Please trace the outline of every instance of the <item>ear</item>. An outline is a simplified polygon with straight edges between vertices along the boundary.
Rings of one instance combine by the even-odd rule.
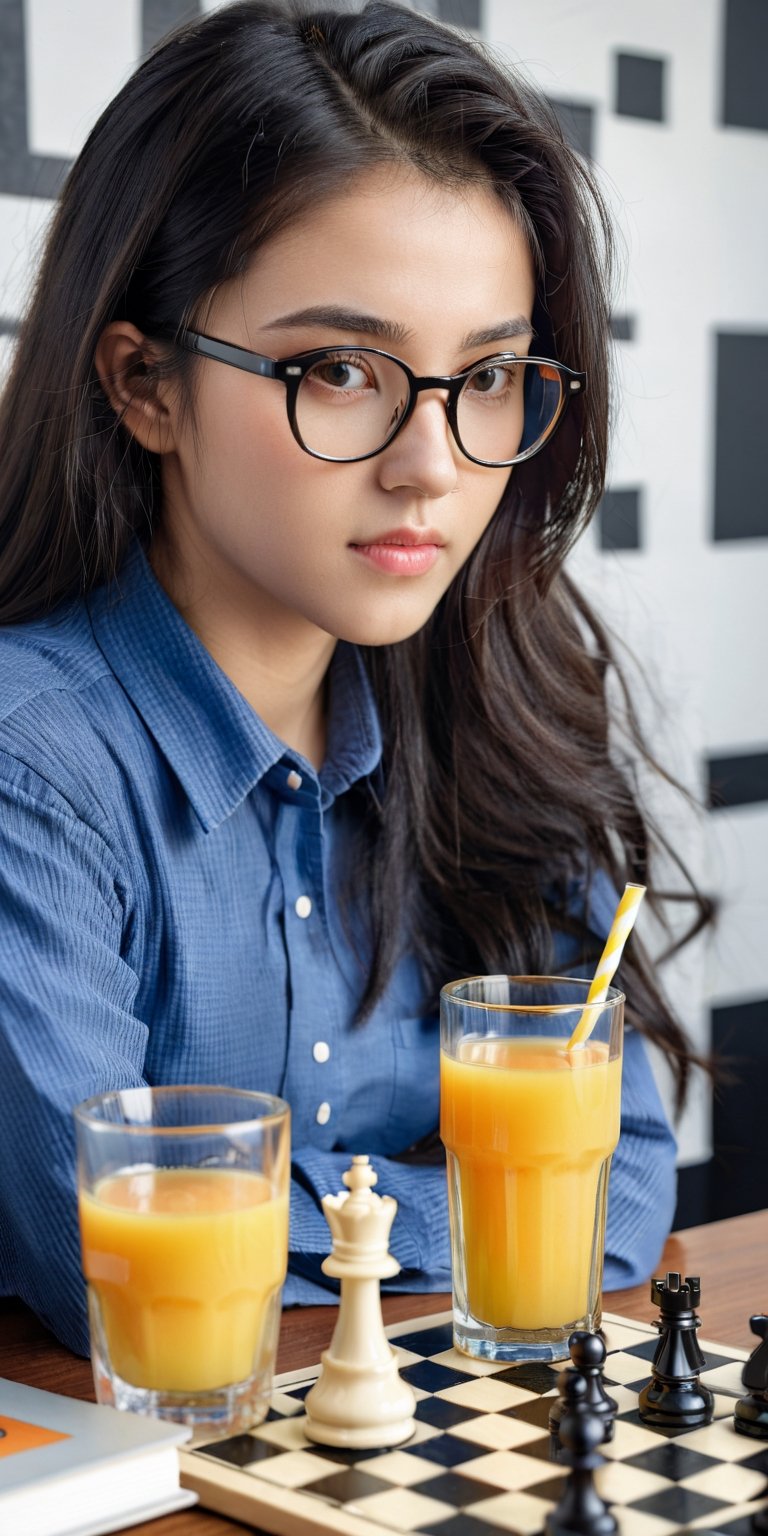
[[[94,361],[102,387],[121,422],[143,447],[157,454],[172,452],[175,446],[174,430],[173,391],[169,380],[158,373],[159,352],[135,326],[126,321],[116,321],[109,324],[101,334],[96,348]]]

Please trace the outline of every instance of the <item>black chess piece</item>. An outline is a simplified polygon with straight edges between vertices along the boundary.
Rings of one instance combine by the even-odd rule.
[[[768,1439],[768,1316],[758,1313],[750,1318],[750,1329],[761,1341],[745,1364],[742,1374],[742,1382],[749,1390],[747,1395],[737,1401],[734,1411],[734,1428],[739,1433],[757,1438]],[[768,1530],[768,1523],[762,1528]]]
[[[565,1366],[558,1376],[557,1383],[559,1396],[552,1402],[548,1418],[548,1426],[553,1439],[550,1448],[550,1460],[561,1460],[561,1447],[559,1439],[560,1425],[566,1414],[579,1412],[587,1406],[587,1397],[588,1389],[586,1380],[579,1371],[572,1366]]]
[[[559,1432],[563,1450],[560,1458],[571,1469],[559,1502],[547,1515],[545,1523],[545,1536],[611,1536],[618,1531],[617,1522],[594,1485],[594,1471],[604,1463],[596,1448],[603,1441],[604,1429],[603,1417],[586,1404],[587,1386],[586,1379],[576,1371],[567,1367],[561,1375],[566,1378],[567,1410],[560,1421]]]
[[[598,1334],[583,1330],[577,1330],[570,1335],[568,1342],[573,1367],[583,1376],[587,1384],[586,1404],[602,1418],[604,1426],[603,1442],[609,1442],[613,1436],[613,1422],[618,1409],[617,1403],[605,1390],[602,1379],[602,1373],[606,1355],[605,1343]],[[561,1395],[554,1403],[549,1415],[549,1429],[554,1434],[558,1432],[560,1421],[569,1407],[560,1381],[567,1373],[563,1372],[558,1382]]]
[[[663,1279],[652,1279],[651,1298],[660,1308],[661,1316],[656,1325],[661,1333],[653,1361],[651,1381],[640,1391],[638,1404],[640,1419],[652,1425],[692,1429],[712,1422],[715,1397],[709,1388],[701,1384],[698,1373],[706,1363],[695,1336],[700,1322],[695,1310],[700,1300],[700,1281],[698,1276],[687,1276],[683,1282],[679,1273],[671,1272]]]

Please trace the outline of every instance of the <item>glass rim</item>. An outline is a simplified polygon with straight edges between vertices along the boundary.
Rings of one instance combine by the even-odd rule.
[[[555,360],[536,356],[519,357],[508,352],[488,355],[464,371],[466,376],[460,390],[450,398],[449,420],[460,449],[470,461],[497,468],[511,467],[537,454],[548,442],[559,424],[565,408],[567,394],[564,374]],[[557,371],[558,394],[548,419],[529,443],[511,457],[491,458],[481,454],[482,444],[467,446],[464,437],[471,437],[473,429],[464,412],[470,409],[468,387],[475,374],[481,373],[494,363],[506,365],[513,363],[516,369],[521,369],[547,366]],[[338,354],[348,355],[352,349],[335,345],[318,352],[316,362],[304,372],[297,382],[293,408],[302,446],[312,455],[333,462],[360,462],[383,451],[398,433],[390,430],[381,441],[377,437],[375,446],[349,458],[341,457],[313,444],[313,429],[305,417],[308,409],[306,385],[315,367]],[[399,372],[405,381],[409,398],[404,420],[410,416],[412,408],[413,382],[412,370],[400,359],[380,349],[361,347],[356,352],[381,359]]]
[[[139,1136],[176,1137],[216,1133],[221,1134],[242,1132],[259,1127],[276,1126],[290,1117],[290,1104],[279,1096],[253,1090],[231,1088],[215,1084],[169,1085],[148,1085],[109,1090],[93,1096],[75,1106],[73,1112],[76,1122],[91,1131],[108,1132]],[[96,1107],[110,1100],[116,1101],[124,1096],[150,1093],[153,1101],[178,1096],[191,1098],[204,1095],[225,1095],[230,1098],[256,1101],[271,1106],[267,1113],[243,1120],[202,1121],[198,1124],[172,1125],[157,1125],[153,1122],[129,1123],[104,1119],[94,1112]]]
[[[520,1014],[567,1015],[575,1012],[582,1013],[586,1004],[586,994],[583,1001],[552,1004],[533,1003],[527,1004],[509,1002],[503,1003],[464,998],[455,995],[456,990],[473,982],[492,980],[497,981],[501,980],[523,984],[546,984],[555,983],[584,988],[587,994],[592,983],[591,979],[553,975],[539,976],[498,973],[482,973],[466,977],[445,984],[440,991],[440,998],[462,1007],[506,1014]],[[610,985],[604,999],[591,1007],[612,1010],[626,1001],[625,993]]]
[[[295,440],[302,450],[321,461],[340,464],[364,462],[384,451],[410,419],[420,392],[425,389],[448,390],[445,406],[448,422],[459,449],[469,461],[490,468],[509,468],[527,461],[545,448],[557,430],[574,395],[583,393],[587,384],[587,374],[551,357],[500,351],[490,353],[455,375],[417,376],[405,361],[382,348],[367,346],[355,348],[340,343],[318,348],[277,359],[230,342],[179,326],[158,328],[157,336],[190,353],[234,367],[263,378],[279,380],[285,387],[288,421]],[[335,353],[352,351],[382,357],[401,369],[408,382],[409,401],[386,439],[376,447],[350,455],[338,455],[308,445],[297,419],[297,399],[304,377],[315,361]],[[529,446],[510,457],[488,459],[472,452],[462,442],[457,413],[458,396],[463,392],[469,374],[489,364],[508,360],[520,365],[531,364],[545,365],[557,372],[559,383],[559,406],[548,426]]]

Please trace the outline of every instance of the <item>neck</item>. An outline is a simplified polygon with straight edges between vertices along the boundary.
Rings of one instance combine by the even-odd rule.
[[[231,567],[223,567],[207,548],[197,560],[187,550],[183,559],[167,537],[158,535],[153,541],[148,556],[155,575],[183,617],[230,680],[275,735],[319,769],[324,759],[326,744],[326,676],[336,643],[332,637],[288,610]]]

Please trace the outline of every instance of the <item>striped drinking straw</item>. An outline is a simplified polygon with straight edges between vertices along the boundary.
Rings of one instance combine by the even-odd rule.
[[[628,883],[621,898],[603,951],[588,993],[587,1000],[579,1021],[568,1042],[567,1050],[584,1044],[595,1026],[612,980],[619,965],[625,944],[633,927],[646,887],[635,883]]]

